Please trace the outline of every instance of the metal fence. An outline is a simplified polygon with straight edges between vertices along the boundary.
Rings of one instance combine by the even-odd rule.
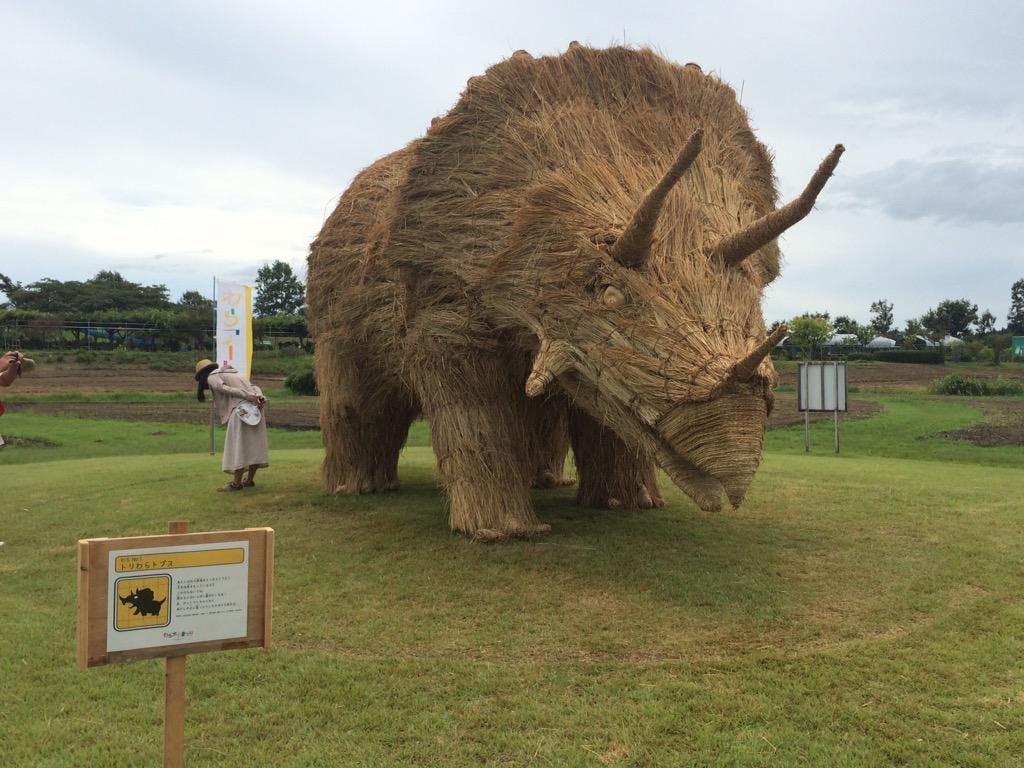
[[[215,329],[198,324],[191,325],[185,321],[178,327],[157,326],[152,324],[109,321],[54,321],[47,318],[36,318],[25,321],[0,322],[0,349],[30,348],[35,349],[92,349],[101,350],[120,349],[178,351],[210,348],[213,344]],[[261,329],[254,335],[257,346],[274,347],[295,345],[301,346],[306,337],[278,329]]]

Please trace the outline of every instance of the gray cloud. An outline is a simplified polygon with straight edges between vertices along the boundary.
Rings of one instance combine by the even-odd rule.
[[[847,179],[839,186],[859,204],[878,208],[893,218],[910,220],[927,218],[959,224],[986,223],[1024,223],[1024,163],[999,164],[959,159],[933,161],[902,160],[886,168]]]
[[[438,0],[415,4],[399,0],[293,0],[289,5],[231,0],[125,5],[117,0],[0,2],[0,99],[11,117],[0,124],[0,270],[24,282],[46,277],[78,280],[116,264],[133,281],[167,283],[173,293],[206,286],[209,271],[252,275],[262,261],[280,257],[301,268],[307,245],[355,172],[423,133],[433,116],[450,109],[468,78],[522,47],[537,55],[561,52],[573,38],[597,47],[620,42],[654,46],[671,60],[697,62],[736,87],[761,139],[773,150],[784,199],[797,194],[827,149],[840,140],[849,150],[814,215],[785,239],[789,262],[766,303],[767,316],[791,316],[848,264],[874,257],[879,268],[856,273],[821,299],[848,313],[891,290],[899,311],[918,312],[962,286],[979,304],[1003,307],[1007,281],[1020,277],[1016,263],[1021,223],[1021,147],[1009,145],[1024,126],[1024,94],[1013,79],[1023,66],[1020,41],[1024,6],[1016,0],[992,0],[979,9],[949,0],[822,3],[811,0],[686,4],[658,0],[629,6],[616,0],[523,0],[513,5]],[[932,284],[890,273],[897,260],[910,276],[928,273]]]

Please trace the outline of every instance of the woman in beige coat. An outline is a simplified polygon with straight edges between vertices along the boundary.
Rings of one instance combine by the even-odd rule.
[[[233,475],[233,479],[218,491],[239,491],[246,487],[255,487],[254,479],[257,469],[269,466],[266,424],[264,409],[266,400],[260,388],[254,385],[233,368],[228,366],[220,367],[208,359],[196,363],[197,398],[205,402],[205,390],[209,388],[213,392],[214,404],[221,423],[227,425],[222,466],[224,472]]]

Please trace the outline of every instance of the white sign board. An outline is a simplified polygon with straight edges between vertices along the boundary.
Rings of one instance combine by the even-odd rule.
[[[798,411],[848,411],[847,392],[847,366],[845,362],[804,362],[799,364],[798,389]]]
[[[108,616],[106,649],[107,653],[190,643],[243,638],[247,635],[249,571],[249,541],[232,541],[221,543],[111,550],[108,554]]]

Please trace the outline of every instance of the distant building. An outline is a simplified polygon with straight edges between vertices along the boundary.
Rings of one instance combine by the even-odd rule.
[[[829,340],[825,342],[825,346],[838,346],[858,343],[858,338],[856,334],[844,333],[835,333]]]
[[[896,341],[892,339],[882,336],[877,336],[867,343],[866,347],[870,349],[883,349],[896,347]]]
[[[961,340],[951,335],[946,335],[941,341],[940,343],[945,346],[952,346],[959,345],[965,343]]]

